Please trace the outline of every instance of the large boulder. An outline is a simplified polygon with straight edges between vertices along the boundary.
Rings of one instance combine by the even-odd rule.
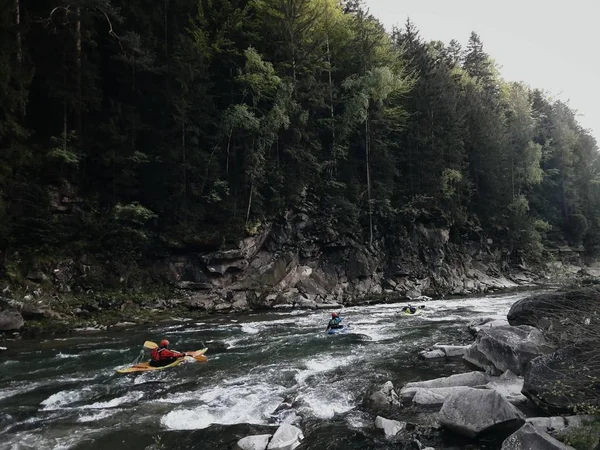
[[[299,446],[304,437],[302,431],[298,428],[290,424],[284,423],[276,431],[268,445],[267,450],[292,450]]]
[[[499,375],[508,370],[518,375],[522,375],[528,363],[533,359],[541,355],[551,353],[555,348],[547,341],[540,331],[530,326],[507,326],[482,330],[478,334],[475,342],[464,355],[465,360],[477,366],[494,375]]]
[[[507,436],[515,431],[525,423],[524,415],[498,393],[492,390],[472,388],[449,395],[443,405],[439,414],[440,423],[450,430],[468,437],[473,438],[486,434],[496,433],[502,436]]]
[[[471,387],[483,385],[491,381],[493,378],[483,372],[473,371],[474,372],[462,373],[453,375],[446,377],[439,378],[423,381],[407,383],[400,393],[400,396],[404,399],[411,399],[418,388],[440,388],[462,386],[467,386]]]
[[[0,332],[5,331],[17,331],[21,329],[24,325],[24,320],[22,315],[17,311],[9,309],[2,309],[0,312]]]
[[[516,375],[510,371],[507,371],[499,377],[494,379],[482,387],[496,391],[511,403],[514,404],[521,404],[527,402],[527,398],[521,393],[524,383],[524,378]]]
[[[530,424],[526,424],[510,436],[503,442],[501,450],[575,450],[575,449],[562,443],[540,429],[535,427]]]
[[[258,435],[250,436],[240,439],[235,446],[235,450],[266,450],[269,440],[272,435],[268,434]]]
[[[600,407],[600,384],[598,380],[598,363],[594,361],[594,355],[598,356],[598,349],[595,347],[564,348],[554,353],[541,356],[532,360],[524,377],[523,394],[533,401],[537,406],[549,413],[566,413],[574,411],[578,406],[587,405],[594,407]]]
[[[376,409],[383,409],[391,407],[400,406],[399,398],[391,381],[388,381],[379,388],[369,393],[364,400],[364,406]]]
[[[394,420],[387,419],[380,416],[376,416],[375,425],[377,429],[382,429],[386,437],[392,437],[394,436],[406,428],[406,423]]]
[[[583,288],[549,293],[545,293],[522,299],[513,304],[507,316],[508,320],[511,325],[527,325],[534,326],[541,329],[550,329],[553,323],[557,323],[563,321],[566,316],[580,317],[585,321],[585,313],[592,312],[600,312],[600,286],[593,286]]]
[[[435,344],[433,347],[434,350],[439,350],[443,351],[444,355],[447,357],[463,356],[466,352],[469,346],[449,345],[445,345]]]
[[[412,399],[413,404],[421,406],[442,406],[447,398],[455,394],[461,395],[460,393],[470,389],[470,387],[462,386],[455,386],[451,387],[431,388],[417,388]]]

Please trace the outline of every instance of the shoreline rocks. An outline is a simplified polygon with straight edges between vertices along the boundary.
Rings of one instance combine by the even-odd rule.
[[[272,435],[270,434],[265,434],[263,435],[258,435],[248,436],[239,440],[236,444],[234,450],[265,450]]]
[[[471,438],[475,438],[486,433],[504,434],[509,435],[525,424],[525,417],[521,412],[494,390],[467,388],[464,390],[451,394],[445,401],[439,413],[439,418],[442,425],[455,432]]]
[[[387,438],[395,437],[398,433],[406,428],[406,422],[399,422],[401,421],[387,419],[380,416],[377,416],[375,420],[375,427],[382,430]]]
[[[304,437],[302,431],[293,425],[286,423],[282,423],[277,429],[273,435],[269,434],[255,435],[248,436],[238,440],[234,448],[236,450],[293,450],[300,445]]]
[[[522,375],[530,361],[538,356],[550,353],[555,350],[554,346],[548,343],[540,331],[530,326],[521,325],[519,326],[507,326],[495,328],[481,329],[477,335],[476,340],[465,354],[463,358],[470,363],[479,367],[493,375],[499,375],[508,370],[518,375]]]
[[[523,426],[506,439],[502,445],[501,450],[522,450],[526,449],[545,450],[577,450],[574,448],[564,444],[538,428],[534,427],[528,423]]]

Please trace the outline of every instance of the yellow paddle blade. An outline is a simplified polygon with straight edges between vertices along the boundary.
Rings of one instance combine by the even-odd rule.
[[[158,348],[158,344],[154,343],[156,342],[149,341],[145,341],[143,346],[145,347],[143,348],[151,349]]]

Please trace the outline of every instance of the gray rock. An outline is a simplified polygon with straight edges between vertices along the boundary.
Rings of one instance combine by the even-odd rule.
[[[424,381],[414,382],[407,383],[404,388],[400,391],[400,397],[404,400],[413,398],[418,388],[423,388],[432,389],[430,388],[461,387],[471,387],[484,385],[493,380],[493,378],[482,372],[474,371],[472,372],[457,374],[451,376]]]
[[[507,371],[496,379],[488,383],[483,387],[487,389],[491,389],[497,392],[513,404],[521,404],[527,402],[527,398],[521,393],[525,379],[516,375],[510,371]]]
[[[299,297],[296,301],[294,305],[296,308],[307,309],[316,309],[317,307],[317,302],[313,300],[303,297]]]
[[[527,418],[526,421],[535,427],[540,429],[545,432],[555,432],[564,430],[570,427],[578,427],[594,421],[596,417],[589,415],[577,415],[575,416],[569,416],[541,417]]]
[[[268,445],[267,450],[292,450],[299,446],[301,441],[304,439],[304,435],[300,429],[290,424],[285,423],[280,425]]]
[[[342,305],[338,303],[317,303],[316,307],[318,308],[316,309],[334,309],[338,310],[342,308]]]
[[[464,386],[454,386],[452,387],[430,388],[417,388],[414,394],[412,401],[415,404],[423,406],[442,406],[446,399],[453,394],[459,394],[472,388]]]
[[[526,424],[510,436],[503,442],[501,450],[575,450],[575,449],[562,443],[543,431],[529,424]]]
[[[389,382],[384,383],[380,388],[369,394],[366,398],[364,402],[366,407],[377,408],[383,408],[393,406],[400,406],[399,398],[397,394],[391,381],[387,381]]]
[[[377,415],[375,422],[376,428],[383,430],[386,437],[392,437],[394,436],[406,428],[406,423],[394,420],[390,420]]]
[[[465,360],[494,374],[498,374],[509,370],[518,375],[522,375],[528,363],[533,359],[541,355],[553,352],[555,348],[547,341],[539,330],[529,326],[505,326],[507,327],[491,328],[479,332],[475,342],[464,356]]]
[[[29,280],[38,283],[40,283],[44,281],[48,278],[43,272],[39,271],[33,271],[29,273],[28,273],[26,277]]]
[[[268,434],[262,435],[257,435],[245,437],[239,440],[236,445],[235,450],[266,450],[267,446],[272,435]]]
[[[469,331],[475,336],[479,331],[491,328],[496,328],[510,325],[506,319],[497,317],[489,317],[482,319],[476,319],[470,322],[468,326]]]
[[[17,331],[21,329],[24,325],[24,320],[22,316],[19,312],[11,310],[0,310],[0,331]]]
[[[444,351],[440,349],[434,349],[436,350],[427,351],[423,351],[419,353],[419,356],[424,359],[434,359],[447,357]]]
[[[443,345],[437,344],[433,346],[434,349],[438,349],[443,351],[446,357],[463,356],[466,352],[469,346],[444,345]]]
[[[442,425],[453,431],[471,438],[475,438],[484,433],[492,430],[501,435],[508,435],[516,430],[525,423],[523,414],[496,392],[492,390],[471,388],[451,394],[444,403],[439,414],[439,419]]]

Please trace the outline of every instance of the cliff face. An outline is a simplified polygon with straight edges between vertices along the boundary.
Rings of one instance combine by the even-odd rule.
[[[257,235],[240,241],[236,248],[214,252],[182,254],[168,257],[154,265],[153,270],[187,293],[190,306],[208,310],[222,310],[285,306],[308,307],[330,304],[354,304],[362,302],[409,299],[450,294],[466,294],[513,287],[533,281],[537,276],[523,268],[510,268],[502,260],[502,252],[493,250],[489,240],[452,243],[449,230],[416,225],[399,235],[378,239],[370,249],[344,230],[325,230],[305,212],[290,212],[278,222],[264,227]]]
[[[416,224],[374,240],[373,246],[367,246],[350,231],[329,227],[314,210],[296,210],[263,227],[253,236],[240,240],[235,247],[210,251],[202,251],[181,247],[140,263],[102,259],[88,254],[36,267],[28,272],[17,289],[4,281],[3,294],[7,301],[0,304],[0,331],[20,329],[24,321],[68,321],[72,328],[133,319],[151,321],[151,313],[161,310],[211,312],[222,312],[281,307],[313,308],[376,302],[417,300],[426,296],[461,295],[514,287],[534,281],[541,276],[523,267],[508,267],[507,254],[486,237],[451,237],[449,230]]]

